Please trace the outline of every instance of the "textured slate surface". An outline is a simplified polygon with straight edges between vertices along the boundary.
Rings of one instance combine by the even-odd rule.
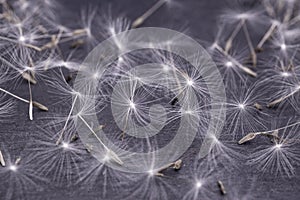
[[[143,188],[141,185],[146,181],[133,178],[128,183],[123,183],[118,190],[114,190],[112,186],[108,184],[105,198],[102,197],[104,179],[100,177],[94,182],[81,182],[77,184],[69,186],[66,181],[77,182],[73,179],[63,181],[58,184],[50,182],[44,182],[36,181],[44,190],[38,191],[36,186],[29,190],[27,187],[10,185],[9,179],[5,178],[0,185],[0,199],[5,199],[4,197],[9,187],[11,187],[13,195],[12,199],[55,199],[60,200],[73,199],[112,199],[116,196],[118,200],[127,197],[131,199],[146,199],[140,195],[142,191],[136,196],[130,196],[136,187],[142,190],[155,190],[157,187]],[[208,195],[207,199],[242,199],[243,195],[247,199],[299,199],[300,193],[299,167],[297,170],[298,174],[294,177],[290,178],[286,178],[276,177],[271,174],[262,174],[250,166],[241,165],[238,170],[232,168],[231,173],[221,174],[220,176],[224,183],[228,192],[232,194],[227,197],[222,197],[219,193],[217,186],[212,186],[214,193],[213,195]],[[185,0],[170,8],[164,6],[146,21],[142,26],[161,27],[165,27],[177,30],[182,30],[188,28],[186,33],[191,36],[200,41],[207,41],[212,42],[216,31],[217,21],[217,16],[221,13],[222,9],[230,3],[230,1],[210,0]],[[7,151],[14,159],[21,154],[27,143],[32,143],[32,138],[41,137],[42,131],[36,126],[42,126],[45,118],[55,115],[58,112],[67,114],[69,110],[64,107],[56,107],[55,102],[45,91],[45,85],[39,84],[34,87],[33,95],[35,100],[42,102],[50,107],[49,113],[35,111],[35,121],[29,121],[27,114],[27,105],[17,101],[17,112],[15,116],[5,122],[1,122],[0,137],[1,145],[5,146]],[[109,0],[111,1],[93,0],[84,1],[78,0],[64,0],[60,2],[65,8],[68,18],[61,19],[67,23],[73,23],[75,19],[71,16],[79,15],[80,9],[89,5],[99,7],[99,12],[104,9],[110,7],[112,11],[115,15],[122,14],[133,20],[156,1],[150,0],[146,1],[134,0]],[[166,184],[170,184],[175,191],[169,188],[165,189],[168,199],[181,199],[181,195],[188,190],[188,182],[182,181],[182,177],[187,177],[192,167],[192,161],[198,150],[199,141],[195,141],[191,148],[183,157],[184,163],[183,168],[178,172],[170,171],[167,177],[163,180]],[[22,97],[28,97],[27,88],[27,84],[23,82],[12,91]],[[88,156],[83,156],[84,160],[78,161],[84,167],[89,166],[94,159]],[[112,179],[112,183],[115,187],[119,182],[114,180],[114,176],[108,176]],[[252,146],[246,146],[242,149],[247,152]],[[85,52],[77,57],[84,57]],[[80,166],[79,171],[85,172]],[[161,184],[159,180],[156,184]]]

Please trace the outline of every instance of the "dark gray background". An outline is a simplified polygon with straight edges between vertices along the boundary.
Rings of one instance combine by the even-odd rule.
[[[262,174],[250,166],[241,165],[231,170],[231,173],[222,174],[222,168],[220,176],[226,187],[228,194],[227,196],[221,196],[216,185],[212,185],[213,195],[209,193],[207,199],[299,199],[300,193],[299,167],[297,170],[298,174],[294,177],[290,178],[284,177],[278,177],[268,173]],[[225,7],[230,7],[231,1],[213,0],[183,0],[185,1],[173,0],[179,4],[171,7],[164,6],[150,17],[142,26],[161,27],[165,27],[181,31],[187,29],[186,33],[199,41],[205,41],[212,42],[216,33],[218,16]],[[69,186],[65,183],[56,184],[51,182],[46,183],[42,182],[36,182],[43,188],[43,192],[35,189],[29,190],[23,186],[20,188],[9,184],[9,180],[5,178],[0,184],[0,199],[4,199],[9,187],[12,187],[13,199],[87,199],[121,199],[125,198],[134,199],[148,199],[149,195],[143,196],[139,193],[135,196],[129,195],[139,183],[135,178],[117,190],[115,190],[108,185],[106,198],[102,197],[102,189],[103,179],[99,178],[96,182],[91,184],[83,183]],[[53,116],[58,109],[60,113],[67,113],[68,109],[64,109],[64,107],[55,107],[51,110],[51,106],[56,102],[48,96],[46,86],[42,84],[39,84],[34,87],[33,95],[34,99],[49,106],[50,109],[48,113],[35,111],[35,121],[28,121],[27,110],[27,106],[21,102],[17,102],[17,112],[15,116],[5,122],[1,123],[0,136],[0,143],[4,146],[11,157],[14,158],[21,154],[27,143],[32,140],[33,136],[43,133],[36,127],[44,124],[43,119],[49,116]],[[65,24],[74,23],[81,9],[89,5],[94,6],[98,6],[100,12],[110,7],[114,15],[122,14],[132,20],[141,14],[157,0],[149,0],[145,1],[137,0],[88,0],[84,1],[80,0],[62,0],[61,3],[67,15],[62,20]],[[190,150],[183,156],[184,164],[181,170],[175,173],[170,171],[167,178],[163,181],[174,186],[175,192],[167,189],[168,199],[181,199],[182,195],[188,188],[188,184],[180,179],[188,175],[192,167],[194,158],[198,150],[197,146],[199,141],[195,141]],[[24,82],[14,89],[14,93],[24,97],[28,97],[27,88],[27,84]],[[88,166],[94,159],[85,155],[83,166]],[[247,145],[241,150],[246,151],[254,146]],[[216,184],[217,178],[216,178],[211,184]],[[84,53],[78,57],[85,57]],[[73,13],[76,17],[72,17]]]

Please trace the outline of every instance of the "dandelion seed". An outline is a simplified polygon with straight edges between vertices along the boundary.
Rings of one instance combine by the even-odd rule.
[[[30,95],[29,104],[29,116],[30,120],[33,120],[33,108],[32,93],[30,83],[28,80],[29,92],[29,97]]]
[[[257,56],[255,50],[253,46],[252,41],[250,37],[248,29],[246,25],[244,23],[243,25],[243,29],[245,34],[249,49],[250,49],[251,57],[253,66],[256,66],[257,64]]]
[[[8,92],[9,91],[2,89],[4,88],[0,88],[0,92],[1,91],[17,99],[26,103],[30,104],[30,101],[29,101],[18,96],[12,93]],[[40,110],[47,111],[48,111],[48,108],[45,106],[37,102],[33,101],[32,100],[32,105],[40,109]]]
[[[256,103],[253,105],[257,110],[261,111],[262,110],[262,106],[258,103]]]
[[[249,163],[258,165],[258,169],[264,172],[268,170],[274,175],[281,174],[285,174],[289,177],[295,174],[295,167],[293,166],[294,162],[296,165],[300,160],[298,148],[299,144],[299,137],[297,134],[297,129],[299,122],[297,122],[277,129],[263,132],[267,136],[272,136],[277,137],[274,144],[270,146],[260,146],[252,153],[250,158]],[[283,130],[282,136],[279,139],[278,134],[278,130]],[[289,131],[286,130],[290,127],[294,127]]]
[[[43,111],[48,111],[48,108],[42,104],[35,101],[32,101],[33,106]]]
[[[34,84],[38,83],[36,81],[29,73],[23,72],[22,75],[23,78],[33,84]]]
[[[182,164],[182,160],[180,158],[179,160],[175,162],[173,168],[177,170],[179,170],[181,168]]]
[[[272,6],[271,1],[263,1],[263,4],[267,12],[270,17],[275,17],[275,11],[273,5]]]
[[[280,139],[278,133],[279,135],[279,130],[274,130],[273,133],[271,133],[269,137],[271,137],[271,141],[274,143],[278,143]]]
[[[48,32],[46,28],[42,25],[38,25],[37,27],[39,31],[40,31],[44,34],[47,34]]]
[[[238,144],[242,144],[249,141],[253,140],[258,134],[259,133],[249,133],[249,134],[245,136],[241,139],[239,140]]]
[[[57,47],[57,46],[59,43],[60,38],[61,36],[61,32],[58,32],[60,33],[56,36],[57,35],[53,35],[52,34],[51,41],[47,43],[43,46],[41,48],[42,51],[47,49],[51,49]]]
[[[101,129],[102,131],[105,126],[106,125],[99,125],[97,129],[93,130],[96,132],[100,131]]]
[[[294,7],[295,7],[294,2],[295,1],[288,1],[287,4],[286,13],[285,11],[283,22],[286,23],[290,21],[293,15]]]
[[[156,11],[162,6],[170,0],[158,0],[158,2],[156,3],[142,15],[135,20],[134,21],[132,24],[132,28],[136,28],[142,24],[143,24],[144,21],[148,18]]]
[[[21,157],[18,157],[15,162],[15,165],[19,165],[21,160]]]
[[[219,188],[222,195],[225,195],[226,193],[226,191],[223,183],[221,183],[223,182],[219,180],[217,183],[218,183]]]
[[[93,146],[89,144],[85,144],[86,148],[86,150],[88,153],[92,153],[91,152],[93,148]]]
[[[0,149],[0,163],[4,168],[6,164],[2,153]]]
[[[262,49],[262,47],[267,40],[271,37],[274,31],[280,24],[279,22],[274,20],[271,25],[270,27],[263,37],[260,41],[256,48],[258,50],[256,51],[261,51]]]
[[[287,70],[289,70],[294,71],[295,67],[294,65],[294,61],[291,59],[290,58],[289,64],[287,68]],[[288,76],[289,76],[289,75],[288,74]]]
[[[277,99],[269,103],[269,104],[266,106],[270,108],[273,107],[282,102],[288,98],[299,92],[300,88],[300,86],[296,86],[298,87],[295,87],[293,91],[288,94]]]
[[[214,46],[217,50],[225,56],[228,57],[229,60],[235,65],[243,71],[249,75],[253,76],[254,77],[258,76],[257,75],[255,72],[241,64],[227,53],[224,49],[223,51],[223,48],[216,43],[215,42]]]
[[[278,134],[279,129],[272,131],[271,131],[262,132],[250,133],[243,137],[238,143],[238,144],[242,144],[249,141],[253,140],[257,135],[260,135],[270,137],[275,140],[275,139],[279,139]]]
[[[77,29],[73,31],[72,34],[73,36],[80,35],[86,35],[87,34],[87,30],[85,29]]]
[[[234,39],[244,24],[245,23],[245,19],[242,19],[239,23],[235,28],[234,30],[227,41],[225,47],[225,52],[228,53],[232,46],[232,43]]]
[[[180,159],[174,162],[169,163],[162,167],[154,170],[153,169],[149,170],[149,173],[152,177],[153,175],[160,176],[161,176],[161,177],[165,175],[161,172],[171,167],[172,168],[176,170],[179,170],[180,169],[182,164],[182,160]]]
[[[32,99],[29,103],[29,116],[30,120],[33,120],[33,108]]]
[[[121,165],[125,164],[123,162],[116,153],[109,149],[102,141],[90,126],[84,119],[81,115],[78,115],[78,116],[84,123],[96,138],[100,143],[106,150],[108,155],[109,155],[111,159],[112,157],[112,161],[113,159],[117,164]]]
[[[110,158],[111,158],[120,165],[121,165],[125,164],[123,162],[116,153],[111,150],[108,150],[108,154]]]
[[[11,43],[8,45],[13,45],[18,44],[23,46],[24,47],[28,48],[33,49],[39,52],[43,50],[42,49],[34,45],[26,43],[26,39],[25,37],[21,35],[20,37],[15,39],[10,39],[12,38],[0,36],[0,39]]]
[[[65,122],[64,126],[61,131],[61,135],[60,133],[59,137],[56,142],[56,145],[58,145],[61,141],[63,137],[65,131],[67,127],[68,123],[70,119],[75,106],[75,104],[79,95],[76,95],[73,101],[72,106],[70,110],[67,118]]]

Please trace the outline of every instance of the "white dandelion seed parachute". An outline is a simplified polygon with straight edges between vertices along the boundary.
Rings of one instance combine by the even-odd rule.
[[[207,128],[208,132],[218,137],[222,129],[225,118],[225,113],[223,105],[225,101],[225,93],[222,79],[215,65],[204,49],[195,41],[181,33],[161,28],[141,28],[120,33],[99,44],[88,56],[83,63],[84,69],[79,71],[73,88],[93,100],[76,103],[74,113],[78,118],[76,126],[79,134],[84,144],[88,145],[90,151],[99,161],[104,162],[111,167],[123,171],[141,173],[159,169],[165,165],[176,160],[189,148],[195,137],[202,119],[200,115],[199,97],[206,101],[202,94],[209,93],[210,104],[205,106],[210,108],[209,114],[210,118]],[[120,70],[121,65],[111,66],[119,57],[132,52],[145,49],[155,49],[170,52],[186,60],[192,67],[188,68],[169,65],[167,71],[165,65],[161,63],[152,63],[140,64],[126,72]],[[83,104],[95,104],[95,99],[104,99],[110,103],[113,120],[106,122],[111,125],[116,124],[118,128],[110,129],[108,133],[102,130],[95,131],[94,127],[98,127],[99,119],[96,112],[88,113],[81,112]],[[150,140],[167,127],[171,129],[166,134],[172,134],[172,140],[161,148],[152,144]],[[177,99],[180,109],[171,110],[160,104],[164,96],[164,90],[168,90],[173,95],[172,100]],[[121,148],[110,140],[113,134],[122,135],[123,131],[123,140],[115,142],[124,146],[124,135],[134,141],[125,148]],[[102,96],[103,92],[101,87],[112,88],[112,94]],[[205,156],[208,152],[209,141],[206,141],[205,149],[201,149],[201,156]],[[108,85],[98,85],[101,78],[109,81]],[[137,138],[143,140],[146,145],[141,145],[135,142]],[[99,74],[96,79],[91,77],[91,71]],[[115,85],[110,84],[114,79],[119,79]],[[107,71],[112,71],[114,76],[106,75]],[[179,128],[173,131],[174,126]],[[106,112],[105,118],[109,118]],[[155,144],[162,142],[157,140]],[[206,91],[201,84],[205,85]]]

